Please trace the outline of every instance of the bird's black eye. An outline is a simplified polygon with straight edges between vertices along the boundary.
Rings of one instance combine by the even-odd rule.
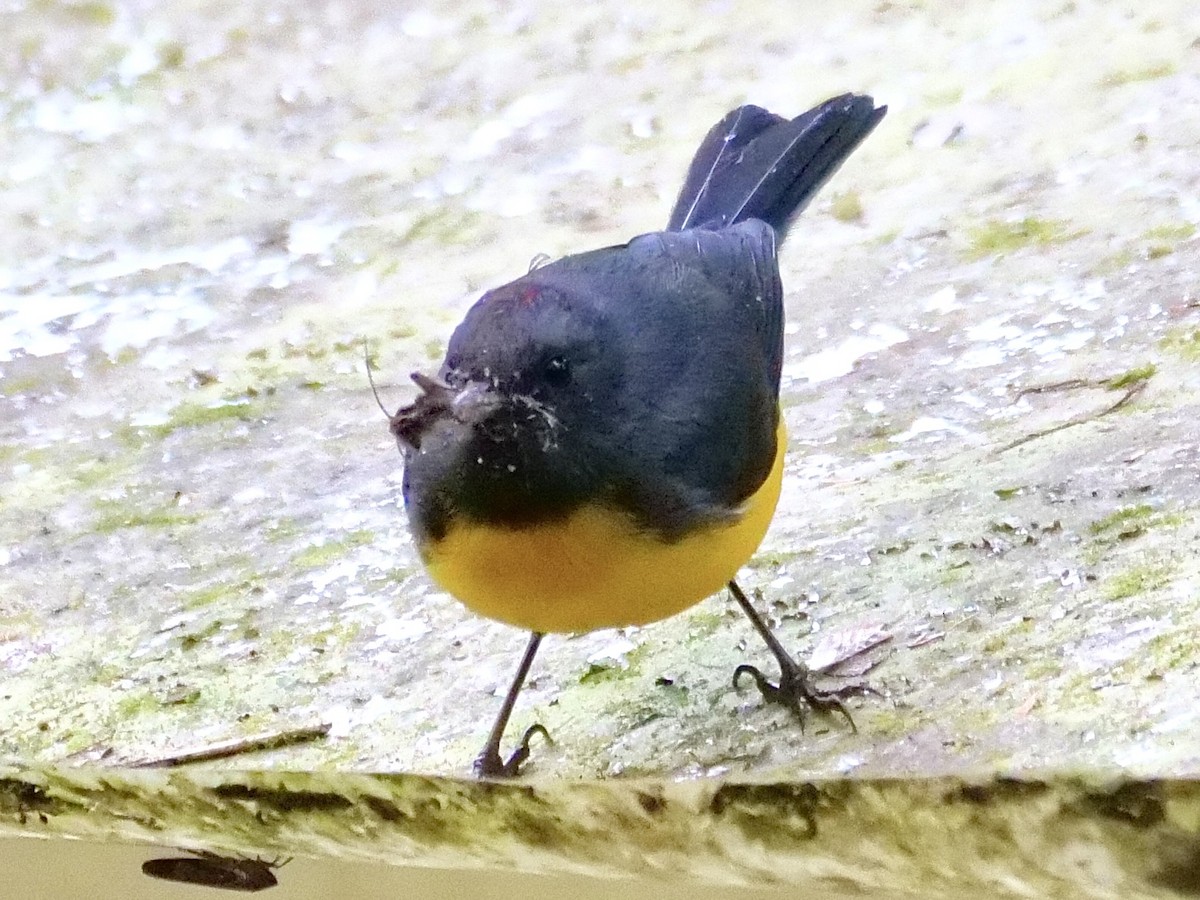
[[[547,360],[543,367],[543,377],[548,383],[558,385],[564,384],[570,379],[570,364],[566,357],[561,355],[557,355]]]

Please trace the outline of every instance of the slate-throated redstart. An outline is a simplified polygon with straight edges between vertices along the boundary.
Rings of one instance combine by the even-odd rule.
[[[783,348],[784,305],[776,252],[794,218],[887,112],[865,95],[836,96],[790,121],[753,105],[734,109],[710,130],[696,153],[665,230],[537,266],[518,279],[484,294],[454,332],[437,378],[413,374],[422,394],[389,419],[404,458],[403,495],[416,545],[432,579],[475,612],[531,631],[527,649],[474,770],[482,776],[517,775],[538,725],[531,727],[507,760],[499,752],[504,730],[543,634],[647,624],[682,611],[726,585],[782,668],[777,685],[752,666],[738,666],[733,680],[750,674],[767,700],[782,703],[803,718],[807,708],[846,713],[840,694],[814,688],[807,667],[787,653],[733,579],[763,539],[780,494],[786,439],[779,401]]]

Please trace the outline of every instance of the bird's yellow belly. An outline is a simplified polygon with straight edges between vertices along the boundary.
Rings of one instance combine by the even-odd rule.
[[[441,540],[421,548],[430,575],[441,587],[479,614],[536,632],[583,632],[599,628],[646,624],[678,613],[721,589],[757,549],[773,516],[781,489],[786,437],[781,417],[773,468],[761,487],[748,499],[740,516],[667,543],[636,529],[627,518],[599,506],[585,506],[566,520],[535,527],[506,530],[459,522]]]

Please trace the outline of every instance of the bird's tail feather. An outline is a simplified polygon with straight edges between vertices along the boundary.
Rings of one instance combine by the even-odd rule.
[[[711,129],[696,152],[666,229],[675,231],[699,227],[718,228],[751,218],[768,222],[782,239],[791,221],[883,118],[887,106],[876,107],[870,96],[847,94],[831,99],[789,121],[750,104],[733,110]]]

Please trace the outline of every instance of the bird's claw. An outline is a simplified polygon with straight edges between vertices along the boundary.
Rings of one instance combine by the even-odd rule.
[[[477,777],[501,779],[517,777],[520,773],[520,767],[528,758],[531,752],[530,743],[533,735],[540,734],[549,744],[553,742],[547,729],[540,724],[534,724],[527,729],[512,754],[505,760],[501,757],[497,746],[486,746],[475,760],[473,766],[474,773]]]
[[[803,731],[810,709],[825,714],[836,712],[844,717],[854,733],[858,730],[851,715],[843,702],[843,697],[878,692],[864,685],[854,685],[826,691],[817,689],[812,683],[811,671],[803,664],[792,661],[787,665],[781,665],[782,673],[778,684],[773,684],[756,666],[745,664],[736,667],[733,677],[733,684],[736,689],[743,674],[752,677],[765,701],[783,706],[795,714]]]

